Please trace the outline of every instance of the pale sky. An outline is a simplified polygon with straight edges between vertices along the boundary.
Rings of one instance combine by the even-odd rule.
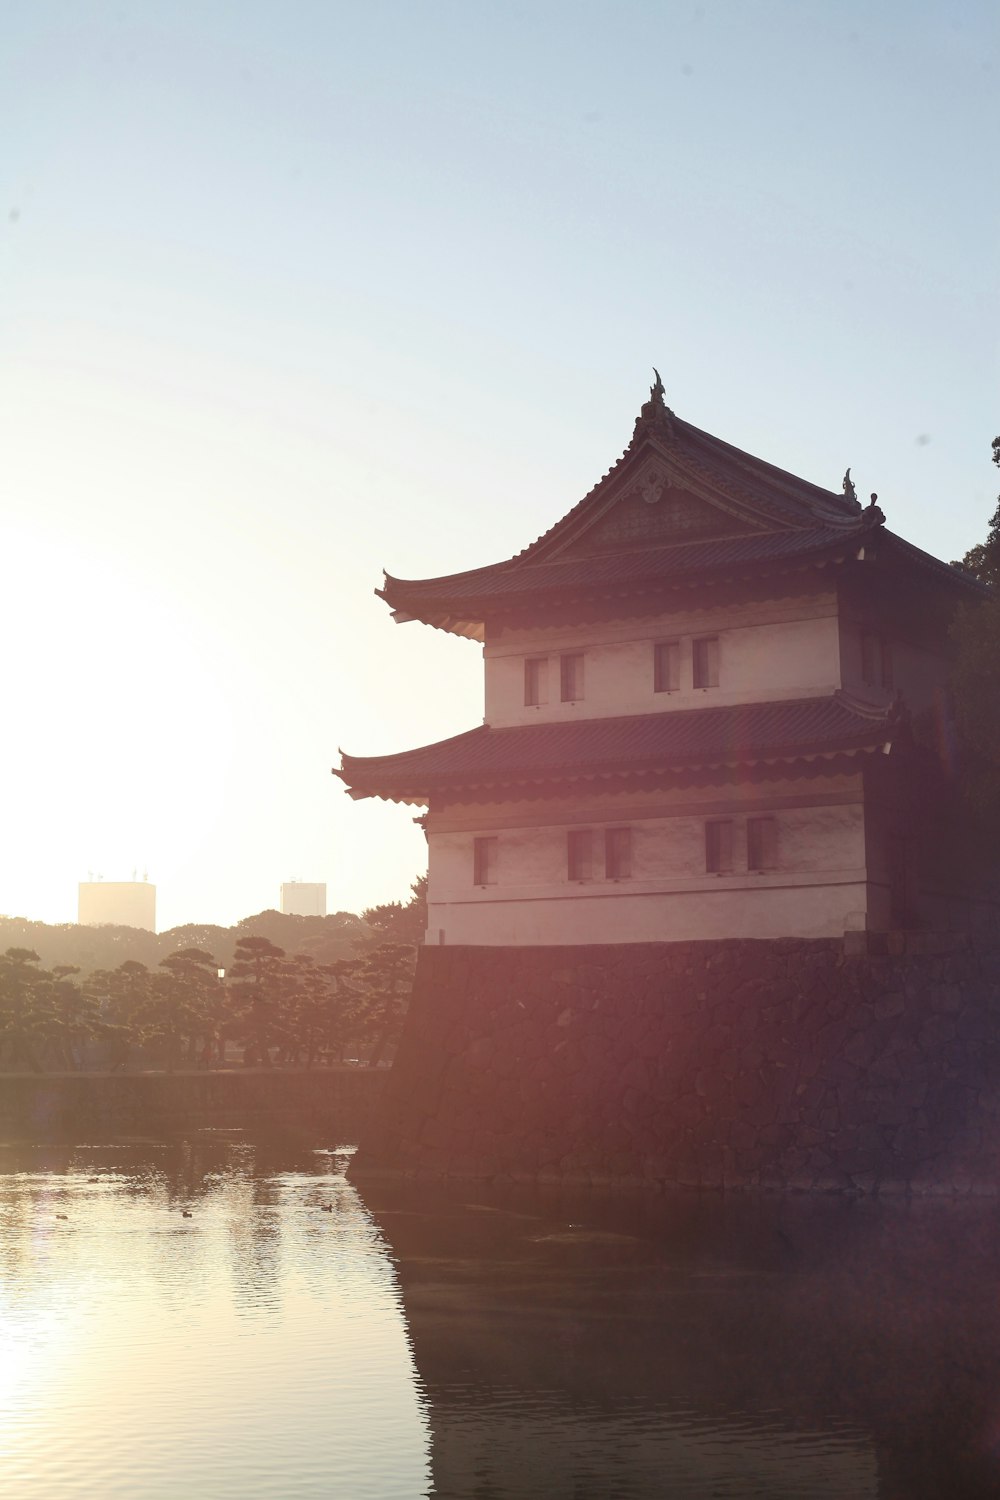
[[[339,3],[310,0],[5,0],[0,17],[0,446],[4,547],[0,608],[8,724],[1,743],[0,913],[74,921],[77,880],[147,870],[158,888],[159,924],[233,920],[276,904],[283,879],[326,880],[331,911],[404,896],[427,856],[410,808],[349,800],[330,772],[339,755],[399,751],[473,726],[483,718],[481,648],[414,624],[397,628],[374,593],[383,571],[414,578],[490,563],[518,551],[569,509],[619,456],[657,364],[677,414],[776,464],[836,490],[849,463],[862,498],[875,489],[892,528],[941,557],[956,557],[984,535],[1000,486],[989,443],[1000,428],[997,192],[1000,9],[992,2],[745,0],[700,3]]]

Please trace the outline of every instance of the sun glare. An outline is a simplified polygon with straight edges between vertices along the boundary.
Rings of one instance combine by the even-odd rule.
[[[0,1457],[7,1458],[13,1453],[16,1436],[22,1430],[16,1414],[32,1405],[41,1387],[50,1387],[62,1374],[70,1358],[71,1346],[66,1337],[65,1317],[53,1311],[36,1311],[27,1319],[15,1319],[11,1310],[0,1301],[0,1409],[5,1419],[0,1425]]]
[[[73,548],[37,529],[23,528],[12,539],[10,556],[17,558],[0,599],[0,639],[4,641],[7,689],[13,727],[5,745],[5,784],[17,793],[7,801],[0,911],[69,921],[75,914],[66,907],[76,881],[93,872],[126,879],[146,862],[154,843],[162,860],[175,844],[179,858],[185,836],[208,822],[205,767],[226,752],[226,710],[206,652],[198,649],[183,597],[156,590],[128,573],[122,561],[85,545]]]

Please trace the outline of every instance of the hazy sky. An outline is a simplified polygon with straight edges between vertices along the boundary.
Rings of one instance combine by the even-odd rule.
[[[472,726],[482,718],[481,649],[415,624],[397,628],[374,593],[383,569],[412,578],[492,562],[519,550],[573,505],[621,453],[656,363],[678,415],[834,490],[850,463],[861,496],[876,489],[893,530],[948,559],[983,537],[999,486],[989,443],[999,430],[997,192],[1000,11],[994,2],[731,0],[726,3],[334,3],[240,0],[7,0],[0,12],[0,446],[4,541],[0,600],[7,727],[3,735],[0,913],[73,921],[77,879],[147,869],[158,887],[160,928],[191,920],[230,921],[276,903],[282,879],[326,879],[331,910],[402,896],[426,859],[412,809],[349,800],[330,772],[340,746],[358,754],[401,750]]]

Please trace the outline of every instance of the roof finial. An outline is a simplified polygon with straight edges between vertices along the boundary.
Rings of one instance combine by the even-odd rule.
[[[652,427],[668,438],[673,436],[673,413],[666,405],[664,399],[665,393],[663,383],[658,370],[653,366],[655,381],[650,388],[648,401],[643,404],[633,432],[632,443],[636,441],[642,432]]]
[[[883,511],[878,504],[878,494],[872,491],[869,505],[865,509],[863,513],[867,524],[881,525],[885,523],[885,516]]]
[[[846,498],[851,501],[857,503],[857,495],[855,486],[851,478],[851,471],[849,466],[845,473],[843,481],[843,493]]]

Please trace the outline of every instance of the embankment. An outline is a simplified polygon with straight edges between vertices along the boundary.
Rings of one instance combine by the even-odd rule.
[[[882,952],[845,953],[843,943],[823,940],[742,941],[571,948],[430,948],[422,950],[408,1023],[380,1107],[363,1136],[353,1170],[523,1181],[589,1182],[626,1186],[933,1193],[996,1192],[1000,1181],[1000,949],[995,942],[948,934],[889,934]]]
[[[0,1075],[0,1141],[46,1139],[95,1142],[124,1134],[156,1138],[202,1129],[241,1129],[253,1134],[280,1133],[316,1143],[335,1137],[342,1143],[355,1142],[369,1121],[386,1079],[385,1070],[343,1066],[307,1072],[277,1069],[156,1073],[85,1073]]]

